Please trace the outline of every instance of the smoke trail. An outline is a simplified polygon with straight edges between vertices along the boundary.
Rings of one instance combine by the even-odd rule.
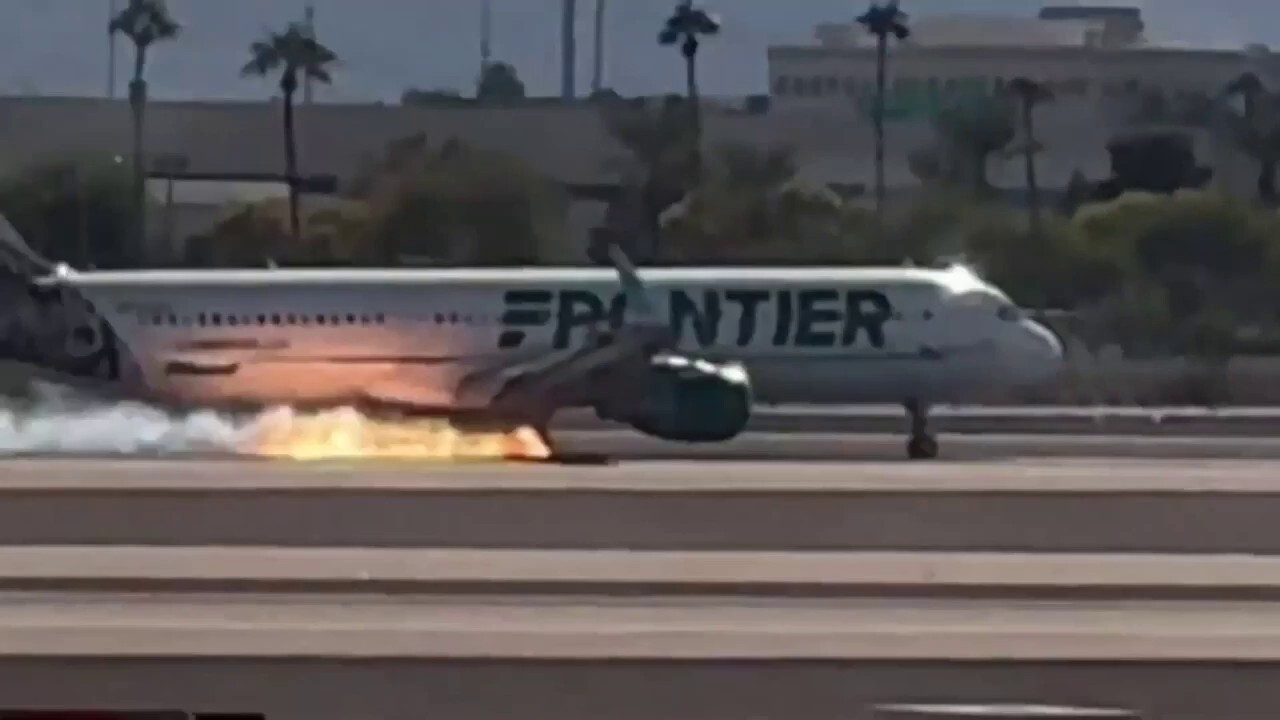
[[[233,416],[208,410],[176,415],[136,402],[107,403],[91,401],[64,387],[41,384],[33,386],[33,402],[0,406],[0,455],[51,453],[151,455],[202,453],[225,453],[297,459],[394,457],[443,460],[545,458],[551,454],[542,436],[529,428],[517,428],[507,432],[466,433],[441,420],[390,420],[367,417],[349,407],[315,413],[301,413],[282,406],[251,416]]]
[[[0,454],[39,453],[97,453],[142,454],[191,452],[230,452],[241,446],[253,429],[252,422],[237,421],[210,411],[201,411],[177,417],[141,403],[94,403],[63,387],[40,384],[33,388],[34,401],[0,408]]]

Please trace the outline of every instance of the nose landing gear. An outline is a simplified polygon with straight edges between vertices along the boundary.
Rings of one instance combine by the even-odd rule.
[[[908,459],[921,460],[936,459],[939,450],[938,442],[935,435],[928,431],[928,405],[917,399],[913,398],[906,401],[905,408],[908,416],[909,426],[907,448]]]

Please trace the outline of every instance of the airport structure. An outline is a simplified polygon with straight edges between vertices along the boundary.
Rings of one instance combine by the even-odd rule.
[[[1260,46],[1228,51],[1155,46],[1147,42],[1139,8],[1044,7],[1037,18],[965,16],[925,17],[912,23],[912,37],[894,45],[889,70],[890,111],[896,120],[926,116],[957,95],[992,93],[1018,74],[1049,85],[1058,97],[1099,102],[1154,91],[1173,97],[1190,94],[1213,95],[1247,70],[1265,78],[1280,78],[1280,57]],[[875,40],[854,23],[825,23],[815,28],[816,44],[809,46],[777,46],[769,49],[770,90],[778,104],[812,107],[853,106],[868,110],[875,87],[876,63]]]
[[[1158,90],[1174,103],[1189,96],[1210,97],[1246,70],[1280,81],[1278,55],[1262,47],[1231,51],[1158,47],[1147,41],[1137,9],[1044,8],[1038,17],[913,17],[913,38],[893,47],[889,65],[890,117],[885,173],[891,199],[915,193],[920,184],[908,161],[913,151],[937,139],[931,116],[948,97],[991,93],[1017,73],[1051,84],[1059,98],[1037,116],[1039,183],[1049,192],[1065,188],[1074,173],[1099,180],[1110,172],[1106,143],[1118,133],[1151,125],[1133,112],[1146,92]],[[548,98],[505,107],[311,103],[296,109],[301,169],[305,174],[334,176],[341,183],[356,176],[365,161],[380,156],[388,143],[420,132],[440,143],[452,138],[513,155],[575,191],[569,214],[570,235],[555,259],[578,259],[590,230],[604,218],[603,194],[620,183],[616,167],[630,154],[609,131],[596,104],[584,99]],[[734,141],[791,148],[803,179],[852,191],[872,183],[874,147],[868,105],[876,72],[873,40],[853,24],[818,25],[814,45],[769,48],[768,98],[705,101],[704,140],[709,149]],[[283,170],[279,102],[154,102],[147,109],[148,154],[175,161],[194,175],[277,176]],[[0,99],[0,167],[72,152],[130,156],[130,114],[126,100],[105,98],[4,97]],[[158,217],[180,238],[206,228],[227,200],[283,194],[260,183],[215,189],[208,182],[171,184],[162,178],[153,183],[157,202],[166,204],[172,189],[176,211]],[[1173,119],[1173,124],[1193,135],[1199,160],[1214,167],[1218,186],[1245,194],[1254,192],[1255,165],[1218,131]],[[1025,184],[1020,160],[998,154],[989,160],[988,177],[993,185],[1017,195]]]

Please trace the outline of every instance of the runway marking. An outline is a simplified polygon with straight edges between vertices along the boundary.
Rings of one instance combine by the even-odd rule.
[[[1247,460],[1024,459],[987,462],[913,464],[905,462],[799,462],[785,463],[669,461],[624,462],[612,467],[537,465],[424,465],[382,461],[367,463],[340,462],[300,463],[230,460],[211,462],[181,460],[30,458],[0,460],[0,493],[61,492],[219,491],[490,492],[497,490],[563,492],[784,492],[789,493],[824,492],[935,493],[939,492],[1100,493],[1280,493],[1280,461]]]
[[[717,584],[797,585],[975,586],[1028,587],[1215,588],[1224,589],[1280,588],[1280,557],[1233,554],[1218,555],[879,551],[853,552],[554,550],[279,547],[172,547],[88,546],[0,546],[0,580],[16,585],[29,580],[89,580],[308,581],[359,584],[375,582],[421,583],[427,593],[433,583],[461,582],[618,583],[684,583],[710,587]]]
[[[1280,658],[1280,610],[1199,604],[1183,610],[1154,611],[1134,606],[1119,608],[967,606],[900,601],[798,613],[791,607],[735,607],[731,602],[700,607],[604,607],[569,603],[536,607],[457,605],[363,606],[240,602],[102,605],[49,601],[7,607],[0,619],[0,656],[220,657],[341,657],[358,658],[449,657],[622,659],[957,659],[980,660],[1182,660],[1275,661]]]

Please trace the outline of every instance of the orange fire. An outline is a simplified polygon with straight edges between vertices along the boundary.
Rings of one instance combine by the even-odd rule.
[[[532,428],[522,427],[510,432],[469,432],[460,430],[441,419],[388,421],[367,417],[349,408],[313,414],[297,414],[289,410],[280,410],[265,415],[247,431],[243,448],[246,453],[268,457],[308,460],[336,458],[405,458],[447,461],[466,460],[511,460],[544,459],[550,457],[551,451],[541,434]]]

